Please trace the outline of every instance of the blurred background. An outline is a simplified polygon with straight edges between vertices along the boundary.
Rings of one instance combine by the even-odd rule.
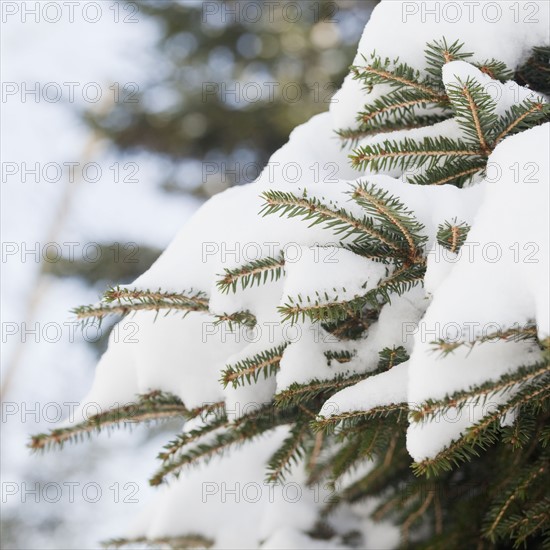
[[[1,547],[7,549],[99,548],[99,541],[120,535],[154,492],[146,483],[169,426],[117,431],[43,455],[32,455],[26,447],[30,435],[49,430],[70,413],[89,389],[98,357],[105,346],[109,323],[82,331],[69,312],[73,306],[94,302],[109,285],[128,282],[147,269],[202,201],[228,187],[253,182],[272,153],[286,141],[291,130],[315,114],[327,110],[352,61],[362,31],[376,2],[366,0],[270,2],[250,1],[150,1],[130,2],[105,0],[101,2],[1,2],[1,129],[2,329],[1,382],[2,386],[1,453],[2,486]]]

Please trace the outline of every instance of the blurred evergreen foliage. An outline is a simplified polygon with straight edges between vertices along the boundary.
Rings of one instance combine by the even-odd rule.
[[[358,40],[376,0],[345,0],[341,1],[311,0],[268,2],[253,0],[196,2],[192,0],[176,1],[139,1],[140,17],[148,17],[158,25],[158,71],[143,90],[123,89],[118,101],[102,112],[86,112],[87,123],[111,140],[119,150],[126,152],[144,151],[160,155],[171,162],[173,170],[168,170],[163,184],[166,189],[207,197],[229,186],[254,180],[273,152],[286,142],[292,129],[317,113],[328,110],[333,92],[339,88],[356,52]]]

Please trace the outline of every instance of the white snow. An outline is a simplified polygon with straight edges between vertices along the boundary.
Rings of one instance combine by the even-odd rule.
[[[365,410],[394,403],[407,402],[407,383],[409,367],[407,360],[387,371],[368,378],[335,394],[323,406],[319,414],[326,418],[347,412]]]

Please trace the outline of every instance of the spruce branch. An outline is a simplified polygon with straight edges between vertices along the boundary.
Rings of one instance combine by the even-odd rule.
[[[369,374],[358,374],[350,375],[341,374],[329,379],[316,379],[312,380],[307,383],[293,383],[287,388],[277,393],[274,398],[276,407],[286,408],[292,405],[297,405],[317,401],[322,401],[327,399],[339,390],[352,385],[364,379]]]
[[[326,291],[322,293],[315,291],[315,297],[305,296],[287,297],[287,302],[278,308],[283,317],[283,321],[289,321],[294,324],[309,318],[311,321],[334,324],[347,319],[359,317],[366,312],[378,312],[381,304],[391,302],[392,294],[400,295],[422,282],[426,270],[425,257],[415,257],[417,263],[398,265],[392,274],[380,281],[376,287],[361,295],[356,295],[352,299],[344,300],[329,296]]]
[[[442,497],[444,498],[449,490],[443,483],[434,481],[428,482],[422,479],[408,477],[406,483],[397,488],[393,486],[393,491],[388,491],[389,495],[382,499],[381,504],[377,507],[372,516],[375,521],[379,521],[391,515],[399,517],[402,526],[406,523],[408,518],[418,510],[429,496],[433,495],[433,502],[435,525],[436,533],[441,533],[442,527],[439,515]],[[407,533],[414,521],[411,521],[406,529]]]
[[[243,359],[232,365],[227,365],[222,374],[221,381],[225,387],[231,383],[235,388],[245,383],[245,380],[249,384],[258,380],[259,377],[263,372],[264,378],[275,375],[279,369],[284,350],[288,344],[288,342],[270,349],[265,350],[251,357]]]
[[[507,519],[503,521],[501,529],[514,541],[514,548],[519,548],[526,545],[527,539],[537,534],[543,534],[545,541],[543,548],[548,547],[550,518],[550,498],[544,497],[539,501],[515,514],[511,514]]]
[[[342,235],[346,238],[352,236],[354,244],[370,245],[374,257],[385,257],[396,248],[380,228],[376,227],[371,219],[365,217],[358,219],[343,208],[334,209],[326,205],[317,198],[304,196],[300,197],[288,192],[276,191],[266,191],[262,195],[266,202],[261,212],[264,216],[277,213],[281,216],[285,215],[290,218],[300,217],[307,221],[311,221],[309,227],[319,224],[324,224],[336,234]]]
[[[505,138],[510,135],[526,130],[543,122],[550,120],[550,104],[540,98],[536,102],[528,99],[519,104],[512,105],[498,122],[494,130],[495,137],[493,141],[493,148]]]
[[[469,77],[464,82],[458,78],[458,84],[451,84],[447,86],[447,91],[457,122],[467,138],[467,142],[479,149],[482,155],[488,156],[492,149],[488,143],[488,139],[498,119],[496,112],[496,102],[475,79]]]
[[[404,443],[403,433],[393,436],[385,451],[376,458],[374,468],[369,473],[339,492],[335,503],[327,507],[328,510],[332,509],[338,501],[350,502],[351,503],[360,501],[369,496],[380,496],[380,493],[386,492],[387,488],[398,485],[400,482],[409,478],[410,474],[409,466],[410,462]]]
[[[400,90],[404,89],[413,90],[424,95],[426,99],[436,103],[446,104],[448,100],[446,96],[436,84],[432,81],[421,77],[420,71],[416,70],[405,63],[399,63],[397,59],[393,64],[388,58],[384,59],[373,55],[370,62],[364,66],[352,66],[351,69],[355,79],[362,80],[368,90],[377,84],[389,84],[396,90]]]
[[[398,250],[402,251],[405,260],[414,263],[421,256],[420,249],[427,239],[422,233],[424,226],[418,222],[413,213],[404,206],[397,197],[389,195],[388,191],[378,188],[374,185],[360,182],[353,190],[352,197],[359,205],[363,207],[369,216],[380,223]]]
[[[345,128],[334,131],[339,138],[342,142],[342,148],[349,144],[356,145],[359,140],[373,133],[379,133],[377,132],[364,131],[356,128]]]
[[[278,308],[284,319],[294,323],[304,321],[306,317],[315,322],[319,321],[325,323],[334,324],[351,318],[355,324],[357,319],[362,315],[372,316],[379,311],[381,304],[390,303],[392,294],[401,295],[423,281],[426,267],[419,257],[418,262],[412,265],[398,265],[393,273],[378,283],[376,287],[363,295],[356,296],[352,299],[344,301],[331,300],[328,295],[317,292],[315,298],[299,296],[295,298],[288,297],[288,302]]]
[[[543,448],[545,448],[550,447],[550,425],[542,429],[539,435],[539,440],[542,447]]]
[[[395,347],[395,346],[391,348],[387,347],[379,352],[379,360],[377,369],[382,372],[390,369],[399,364],[408,360],[409,356],[405,348],[402,346]]]
[[[279,425],[287,423],[296,414],[294,410],[280,411],[276,410],[271,403],[232,421],[217,434],[213,429],[213,435],[208,440],[198,439],[198,443],[190,448],[184,448],[177,452],[170,455],[149,481],[151,485],[161,485],[169,475],[178,478],[183,468],[192,466],[201,463],[206,463],[215,456],[219,455],[231,447],[245,443],[261,435],[266,431]]]
[[[411,107],[416,106],[426,107],[427,102],[425,96],[416,97],[413,95],[407,96],[405,91],[399,94],[395,93],[386,95],[381,98],[374,100],[371,104],[367,105],[364,111],[359,114],[359,119],[362,124],[362,129],[369,128],[369,123],[374,131],[378,126],[370,124],[374,121],[392,116],[393,117],[402,117],[407,115],[411,116]]]
[[[506,527],[503,523],[511,506],[515,503],[524,501],[527,495],[527,490],[535,483],[540,483],[540,478],[548,473],[549,465],[548,456],[542,456],[535,464],[524,467],[523,471],[516,476],[511,484],[507,489],[492,506],[485,518],[485,525],[483,531],[484,536],[495,542],[498,538],[504,534],[508,534]]]
[[[456,392],[441,399],[428,399],[416,408],[410,410],[410,420],[414,422],[433,420],[448,413],[452,409],[460,411],[467,406],[483,405],[492,397],[502,396],[526,384],[539,384],[543,382],[550,383],[550,363],[543,361],[531,365],[519,367],[512,373],[503,375],[496,381],[490,381],[474,386],[469,389]]]
[[[359,128],[365,135],[390,131],[409,129],[422,125],[427,126],[447,119],[452,116],[452,111],[447,107],[441,107],[434,113],[419,116],[417,112],[419,107],[426,108],[430,106],[435,106],[434,102],[424,94],[414,90],[395,90],[366,105],[364,109],[358,116]]]
[[[482,72],[487,75],[494,80],[497,80],[504,83],[512,79],[513,77],[513,72],[508,68],[506,64],[500,61],[493,59],[483,61],[482,63],[471,63],[476,67]]]
[[[252,261],[236,269],[225,269],[225,274],[217,283],[218,288],[224,293],[228,293],[229,291],[236,292],[239,282],[243,290],[250,286],[264,284],[269,280],[272,282],[279,280],[284,273],[284,259],[282,254],[277,258],[270,257]]]
[[[467,183],[472,181],[476,176],[480,176],[483,172],[486,166],[486,159],[479,157],[472,157],[470,158],[459,158],[447,160],[443,165],[431,167],[427,170],[408,178],[408,182],[419,185],[440,185],[451,184],[458,187],[462,187]]]
[[[364,460],[372,461],[389,449],[397,434],[403,430],[403,424],[393,422],[386,418],[378,418],[374,420],[371,419],[365,423],[361,423],[340,431],[336,440],[343,443],[343,447],[331,458],[332,470],[331,481],[334,482]]]
[[[208,402],[189,410],[189,411],[185,419],[189,420],[194,419],[200,417],[205,420],[213,415],[218,417],[225,414],[225,401],[219,401],[217,402]]]
[[[433,125],[448,119],[452,115],[448,114],[433,114],[419,115],[412,111],[410,112],[404,112],[398,116],[396,114],[390,113],[393,116],[383,117],[381,122],[374,120],[375,116],[367,123],[362,122],[361,115],[358,119],[361,124],[356,128],[348,128],[336,130],[336,134],[341,141],[343,148],[347,145],[356,146],[359,140],[369,136],[397,131],[411,130]],[[366,106],[364,114],[368,115],[368,109]]]
[[[345,351],[338,351],[331,350],[324,352],[324,354],[327,360],[327,365],[331,366],[332,361],[337,361],[336,362],[341,364],[350,362],[354,356],[355,356],[356,352],[352,352],[344,350]]]
[[[351,316],[357,316],[362,312],[363,308],[368,306],[368,299],[361,296],[357,296],[352,299],[339,301],[338,297],[331,299],[327,292],[320,293],[315,291],[316,297],[312,299],[310,296],[302,297],[300,294],[296,297],[288,296],[286,303],[278,308],[282,316],[282,322],[290,321],[293,325],[300,321],[304,322],[308,318],[314,322],[333,323],[344,320]]]
[[[149,538],[145,537],[123,538],[110,539],[101,543],[103,548],[121,548],[127,546],[145,545],[150,548],[158,548],[162,546],[168,546],[174,550],[178,550],[202,548],[209,548],[215,544],[213,540],[198,534],[189,534],[181,536]]]
[[[548,96],[550,95],[550,45],[533,47],[531,55],[523,65],[518,68],[514,76],[515,81],[524,86]]]
[[[412,513],[408,516],[401,526],[401,533],[402,539],[405,544],[408,544],[409,540],[409,531],[412,525],[418,520],[423,517],[429,507],[432,503],[436,495],[432,492],[428,492],[421,505]]]
[[[503,329],[499,329],[493,332],[482,333],[471,340],[462,340],[450,342],[442,338],[431,342],[434,347],[434,351],[439,351],[444,356],[455,351],[457,349],[464,346],[471,348],[477,345],[498,341],[511,342],[518,342],[528,340],[538,341],[538,332],[536,324],[532,323],[528,323],[523,326],[518,325]]]
[[[165,310],[167,313],[174,310],[189,312],[195,311],[204,312],[208,311],[208,300],[205,294],[200,291],[196,292],[191,290],[188,294],[180,293],[133,289],[134,290],[117,287],[107,290],[100,304],[83,306],[74,309],[73,313],[80,319],[95,318],[101,319],[110,314],[126,315],[131,312],[144,310],[155,311]]]
[[[257,323],[257,319],[255,315],[250,312],[251,311],[245,310],[247,311],[239,311],[231,313],[226,313],[214,315],[216,319],[215,324],[217,325],[223,323],[227,323],[229,330],[233,331],[234,325],[247,327],[251,328],[255,327]]]
[[[536,433],[538,429],[536,417],[525,414],[515,418],[515,421],[512,425],[504,427],[501,439],[504,444],[509,446],[515,451],[523,448],[530,444],[538,443],[539,439]]]
[[[92,416],[83,422],[63,428],[54,429],[47,433],[35,435],[31,439],[29,446],[33,451],[50,449],[56,446],[62,447],[67,442],[73,442],[95,433],[121,425],[126,426],[139,423],[157,421],[175,417],[188,417],[190,412],[177,396],[157,391],[138,396],[137,402],[114,408]]]
[[[480,455],[480,451],[484,451],[497,442],[502,432],[500,422],[505,415],[519,408],[521,413],[534,414],[541,410],[545,410],[550,405],[550,385],[533,383],[516,393],[509,401],[495,409],[492,413],[488,414],[480,421],[467,429],[466,433],[461,437],[453,442],[435,456],[413,464],[413,470],[418,475],[425,475],[429,477],[436,477],[443,472],[452,470],[456,466]]]
[[[345,442],[343,445],[330,459],[331,465],[331,474],[330,481],[334,483],[346,473],[352,469],[362,457],[360,452],[361,444],[361,437],[357,437]],[[375,441],[378,427],[372,428],[368,430],[370,437],[370,442]],[[370,454],[365,458],[370,459]]]
[[[267,469],[268,473],[266,480],[271,483],[279,481],[284,481],[286,473],[290,471],[293,464],[298,464],[305,454],[305,439],[310,431],[308,422],[302,420],[295,424],[281,446],[272,456],[269,460]]]
[[[361,337],[370,325],[370,323],[375,321],[378,317],[379,311],[372,309],[356,314],[350,315],[342,321],[329,322],[321,323],[321,327],[328,333],[332,335],[340,341],[345,340],[355,340]]]
[[[353,427],[359,422],[363,423],[380,419],[386,419],[391,416],[391,422],[396,424],[401,423],[405,420],[409,409],[406,403],[397,403],[394,404],[379,406],[366,410],[358,410],[341,413],[328,417],[319,417],[313,424],[315,430],[329,432],[333,431],[337,426],[341,429]]]
[[[399,64],[397,59],[393,63],[388,59],[383,60],[374,54],[372,56],[372,63],[363,68],[353,67],[354,78],[363,80],[369,90],[376,84],[389,84],[392,90],[388,93],[368,104],[358,116],[360,128],[343,130],[338,133],[343,140],[350,141],[355,144],[360,138],[379,133],[429,126],[447,119],[453,114],[450,108],[450,100],[443,87],[442,78],[442,66],[450,61],[469,58],[473,54],[461,51],[464,45],[457,41],[449,46],[444,37],[442,40],[429,43],[425,52],[427,64],[426,72],[430,75],[430,79],[422,79],[420,72],[405,64]],[[508,74],[504,64],[491,60],[484,63],[481,69],[488,73],[492,72],[500,77],[504,77]],[[418,107],[425,108],[429,106],[438,107],[440,112],[435,114],[421,115],[417,114]]]
[[[471,227],[465,222],[457,223],[456,219],[451,223],[447,221],[443,224],[439,225],[436,237],[438,244],[453,253],[457,253],[466,241],[469,231]]]
[[[325,442],[326,441],[323,432],[318,432],[315,436],[313,445],[308,453],[308,460],[306,468],[310,475],[308,480],[312,480],[312,474],[316,471],[318,463],[319,458]]]
[[[380,282],[377,287],[365,295],[364,299],[369,303],[376,300],[385,303],[390,303],[392,294],[401,295],[417,285],[422,284],[426,269],[425,260],[417,257],[416,262],[411,265],[406,264],[401,265],[397,265],[395,270],[385,279]]]
[[[216,434],[210,441],[199,444],[183,453],[174,454],[167,460],[162,465],[148,481],[153,486],[161,485],[167,476],[171,474],[178,478],[181,470],[184,466],[196,464],[200,461],[206,463],[214,456],[221,453],[230,446],[243,442],[250,438],[250,434],[241,433],[236,430],[229,430],[225,432]]]
[[[368,169],[375,172],[390,170],[397,167],[405,170],[413,166],[418,168],[427,165],[428,169],[432,168],[439,162],[446,162],[453,159],[476,157],[487,157],[488,153],[460,141],[443,136],[436,137],[426,137],[420,142],[407,137],[399,141],[384,140],[384,142],[361,146],[354,150],[350,158],[353,167],[362,171]]]
[[[399,141],[384,140],[384,142],[361,146],[355,149],[350,157],[353,167],[363,171],[367,169],[374,171],[390,170],[397,167],[403,170],[427,166],[427,173],[412,178],[414,183],[427,184],[441,184],[453,181],[457,186],[462,184],[485,167],[488,157],[498,143],[507,136],[525,130],[550,119],[550,104],[541,100],[536,102],[528,100],[513,106],[501,117],[497,117],[495,110],[496,104],[482,86],[473,79],[469,78],[464,82],[448,86],[449,96],[458,122],[468,141],[456,140],[442,136],[425,138],[420,142],[406,137]]]
[[[425,50],[426,68],[426,72],[437,82],[441,82],[442,78],[442,68],[447,63],[458,60],[466,60],[472,57],[474,53],[461,51],[465,45],[457,40],[449,45],[444,37],[442,39],[433,41],[428,43]]]
[[[168,443],[162,448],[166,449],[158,454],[157,458],[163,461],[168,461],[185,446],[198,440],[218,429],[229,427],[230,422],[225,413],[217,415],[212,419],[207,421],[201,426],[179,435],[173,440]]]

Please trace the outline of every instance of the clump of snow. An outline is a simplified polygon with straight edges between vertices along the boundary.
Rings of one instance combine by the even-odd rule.
[[[355,297],[375,288],[380,281],[386,274],[386,268],[383,264],[362,257],[350,251],[336,246],[322,247],[315,246],[307,248],[301,246],[294,262],[286,262],[286,273],[284,295],[295,298],[301,295],[308,296],[313,288],[320,293],[320,303],[336,300],[344,300],[349,301]]]
[[[428,398],[440,398],[450,393],[497,378],[518,368],[541,360],[541,351],[535,344],[523,342],[489,342],[470,349],[463,346],[444,358],[434,352],[431,342],[442,338],[448,341],[464,340],[471,341],[478,337],[535,321],[541,338],[548,336],[550,315],[548,290],[549,270],[548,260],[549,240],[548,229],[549,179],[550,124],[545,124],[510,137],[497,146],[489,161],[503,168],[502,177],[497,181],[483,181],[479,186],[484,193],[462,253],[450,269],[443,271],[436,265],[436,255],[428,259],[428,270],[433,297],[415,337],[415,348],[410,360],[409,401],[418,404]],[[410,454],[417,460],[432,456],[453,440],[467,427],[479,420],[487,410],[487,404],[481,404],[464,413],[457,422],[449,414],[449,421],[410,426],[407,443]],[[515,180],[513,170],[505,170],[516,163],[523,168],[532,162],[537,168],[536,180],[527,182]],[[491,404],[498,404],[503,400],[492,396]],[[439,271],[440,281],[436,282],[435,270]]]

